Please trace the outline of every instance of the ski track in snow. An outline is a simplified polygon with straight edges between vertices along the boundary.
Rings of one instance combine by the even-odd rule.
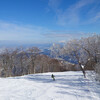
[[[51,79],[51,75],[52,73],[36,74],[32,74],[19,77],[18,77],[0,78],[0,100],[100,100],[100,84],[98,84],[95,82],[91,80],[83,78],[83,76],[81,72],[73,72],[69,71],[71,72],[57,72],[53,73],[55,75],[56,81],[54,81]]]

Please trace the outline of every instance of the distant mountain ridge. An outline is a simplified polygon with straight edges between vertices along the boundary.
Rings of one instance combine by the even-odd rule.
[[[42,49],[46,49],[51,48],[49,47],[53,44],[51,43],[36,43],[30,42],[16,41],[11,41],[5,40],[1,40],[0,43],[0,48],[11,48],[18,47],[22,46],[23,48],[32,47],[39,47],[37,48],[44,50]]]

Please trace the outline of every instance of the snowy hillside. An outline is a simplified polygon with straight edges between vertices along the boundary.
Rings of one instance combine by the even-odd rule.
[[[100,85],[88,79],[84,79],[82,73],[80,72],[56,72],[58,73],[54,73],[56,80],[57,81],[53,81],[51,78],[51,74],[53,73],[36,74],[32,75],[27,75],[20,77],[1,78],[0,79],[0,100],[100,100]]]

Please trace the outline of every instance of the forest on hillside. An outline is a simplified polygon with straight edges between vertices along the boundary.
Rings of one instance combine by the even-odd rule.
[[[100,35],[95,35],[97,34],[93,35],[92,36],[79,39],[74,39],[67,42],[62,45],[60,44],[54,44],[50,47],[51,55],[49,56],[42,54],[40,49],[36,47],[31,47],[27,49],[23,49],[22,47],[16,48],[17,49],[13,48],[9,49],[7,48],[0,53],[0,77],[18,76],[21,75],[32,74],[36,73],[53,72],[58,72],[71,70],[75,71],[80,70],[83,72],[85,78],[85,70],[94,70],[94,71],[96,74],[96,79],[99,80],[100,80]],[[68,57],[71,59],[66,61],[62,58],[65,58]],[[71,61],[75,61],[77,63],[72,63]]]

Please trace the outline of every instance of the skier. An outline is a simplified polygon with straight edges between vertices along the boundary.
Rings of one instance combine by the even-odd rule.
[[[55,76],[52,74],[51,76],[53,80],[54,82],[55,80]]]

